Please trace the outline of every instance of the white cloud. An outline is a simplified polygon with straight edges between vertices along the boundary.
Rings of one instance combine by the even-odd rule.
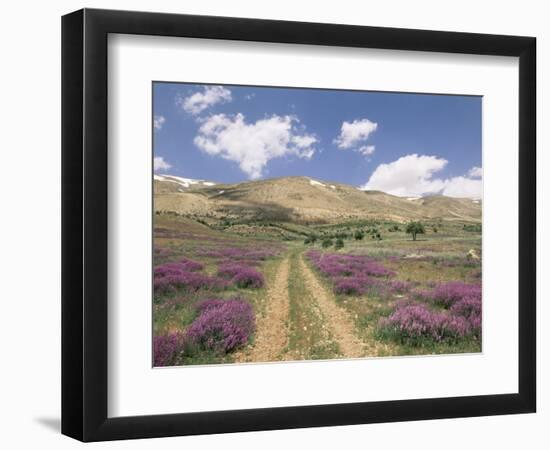
[[[307,159],[311,158],[315,151],[313,146],[317,141],[314,135],[306,134],[301,127],[296,126],[300,121],[294,116],[279,116],[275,115],[252,123],[247,123],[244,116],[240,113],[233,116],[222,114],[214,115],[203,120],[198,133],[194,140],[198,148],[207,153],[238,163],[240,168],[244,172],[252,179],[256,179],[262,176],[263,171],[268,162],[272,159],[285,156],[294,156]]]
[[[251,94],[246,94],[244,98],[246,99],[244,100],[251,100],[255,97],[255,93],[249,93]]]
[[[442,180],[432,179],[434,173],[443,169],[447,163],[446,159],[441,159],[434,156],[429,156],[412,154],[404,156],[393,162],[379,165],[372,174],[369,181],[361,188],[371,190],[380,190],[394,195],[403,196],[415,196],[430,193],[439,192],[444,186]]]
[[[474,178],[481,178],[483,174],[482,168],[475,166],[473,167],[472,167],[468,173],[469,177]]]
[[[165,122],[165,117],[161,115],[155,115],[153,119],[154,129],[156,130],[161,130]]]
[[[225,88],[222,86],[204,86],[203,91],[195,93],[187,97],[181,97],[177,98],[177,104],[186,112],[193,115],[198,115],[206,109],[220,103],[224,103],[232,101],[232,95],[230,90]]]
[[[434,156],[411,154],[402,157],[390,163],[379,165],[372,174],[368,182],[360,188],[366,190],[380,190],[398,196],[411,197],[435,194],[440,194],[452,197],[461,197],[480,198],[482,194],[482,180],[471,178],[472,171],[471,169],[468,176],[462,176],[446,179],[433,177],[436,173],[444,169],[449,162],[445,159]]]
[[[442,192],[443,195],[451,197],[482,198],[482,181],[479,179],[474,179],[462,176],[454,177],[446,181],[446,185]]]
[[[358,119],[351,122],[344,121],[342,124],[340,134],[334,141],[340,149],[347,149],[358,146],[359,144],[364,143],[373,132],[377,130],[378,124],[370,121],[371,120],[364,118],[366,119]]]
[[[361,146],[357,151],[362,154],[366,156],[372,155],[375,151],[375,146],[373,145],[367,145],[365,146]]]
[[[154,171],[164,170],[168,170],[172,167],[169,163],[165,161],[163,157],[154,157]]]

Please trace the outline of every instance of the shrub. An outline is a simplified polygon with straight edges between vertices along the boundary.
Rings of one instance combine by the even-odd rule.
[[[171,262],[163,264],[154,268],[154,276],[178,275],[187,272],[193,272],[202,270],[204,267],[201,263],[184,258],[178,262]]]
[[[364,232],[360,230],[357,230],[354,235],[355,240],[362,240],[364,237]]]
[[[344,254],[323,254],[319,251],[307,251],[306,256],[321,273],[330,277],[341,276],[364,275],[379,277],[395,276],[395,273],[389,270],[371,258],[365,256]]]
[[[476,296],[467,296],[453,304],[450,310],[452,314],[458,317],[462,317],[466,319],[470,325],[471,329],[476,335],[480,335],[481,331],[482,311],[482,307],[481,298]]]
[[[228,279],[232,278],[236,275],[247,268],[247,266],[241,263],[228,262],[224,262],[219,265],[217,273],[220,277]]]
[[[186,333],[186,344],[192,348],[212,351],[216,353],[227,353],[246,344],[250,336],[255,330],[255,319],[253,310],[250,304],[243,300],[237,299],[230,300],[210,300],[202,304],[200,314],[190,326]]]
[[[481,232],[482,230],[482,225],[480,224],[464,224],[463,227],[464,231],[473,232]]]
[[[364,290],[362,280],[357,278],[343,278],[336,282],[334,288],[334,292],[337,294],[354,295],[358,295],[364,293]]]
[[[315,235],[310,235],[306,237],[304,241],[304,244],[314,244],[316,242],[317,238]]]
[[[263,276],[260,272],[241,261],[237,263],[231,262],[225,262],[221,264],[218,269],[218,276],[227,279],[231,279],[232,283],[242,288],[261,288],[264,284],[264,280]]]
[[[332,239],[328,238],[326,239],[324,239],[322,243],[322,247],[325,248],[331,247],[333,244],[333,243]]]
[[[264,284],[264,279],[262,274],[256,270],[252,268],[245,268],[234,276],[232,281],[240,288],[261,288]]]
[[[208,310],[220,307],[221,306],[228,300],[218,299],[204,299],[206,300],[202,300],[195,305],[196,310],[200,314]],[[239,299],[232,299],[235,300],[241,300]]]
[[[334,291],[336,294],[353,295],[360,295],[365,293],[374,288],[380,288],[382,287],[378,280],[368,276],[360,275],[350,277],[343,277],[334,279]]]
[[[435,304],[449,309],[455,303],[467,297],[473,297],[477,299],[481,306],[481,285],[477,284],[469,284],[459,281],[451,281],[453,282],[442,283],[438,284],[432,291],[427,291],[416,293],[417,297],[431,301]]]
[[[153,284],[155,293],[160,294],[174,292],[178,289],[182,289],[188,292],[195,292],[202,289],[222,290],[228,287],[228,282],[216,277],[210,277],[204,274],[191,272],[185,272],[178,274],[169,274],[165,276],[155,276]]]
[[[178,333],[169,333],[171,334],[154,336],[153,341],[153,363],[154,367],[158,367],[174,365],[183,348],[184,342],[184,338],[182,334]]]
[[[415,302],[401,302],[395,309],[391,315],[387,318],[382,318],[379,323],[379,328],[383,334],[398,340],[414,345],[422,343],[423,340],[428,339],[438,342],[448,339],[454,339],[461,338],[467,335],[471,332],[471,327],[467,320],[463,317],[430,310],[426,305]]]
[[[336,249],[340,249],[344,247],[344,243],[342,239],[340,238],[338,238],[335,242],[335,247]]]
[[[403,294],[407,293],[410,289],[411,287],[411,283],[406,281],[396,280],[391,280],[388,284],[389,291],[392,293]]]
[[[306,253],[306,256],[319,272],[328,277],[334,284],[334,290],[336,294],[354,295],[361,294],[372,288],[380,288],[384,286],[375,278],[395,276],[395,273],[389,270],[371,258],[364,256],[344,254],[323,254],[316,250],[311,250]]]

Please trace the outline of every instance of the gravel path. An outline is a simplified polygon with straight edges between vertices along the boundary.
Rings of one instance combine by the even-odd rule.
[[[357,358],[365,356],[365,350],[363,342],[356,336],[354,324],[348,313],[342,308],[336,304],[332,295],[326,291],[325,287],[321,284],[313,272],[300,256],[300,268],[309,291],[312,292],[315,299],[318,303],[321,310],[324,316],[327,321],[327,325],[333,337],[339,345],[343,357],[348,358]]]
[[[288,342],[288,333],[287,324],[289,308],[288,283],[289,271],[289,258],[287,257],[281,263],[277,271],[273,285],[269,287],[266,297],[266,305],[265,312],[262,316],[258,318],[256,323],[257,329],[253,346],[247,348],[237,354],[235,358],[236,362],[262,362],[277,361],[282,359],[282,354]]]

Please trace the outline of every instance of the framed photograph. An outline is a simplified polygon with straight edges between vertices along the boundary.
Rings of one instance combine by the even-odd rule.
[[[84,9],[62,17],[63,296],[62,301],[62,433],[83,441],[94,441],[535,412],[536,402],[536,241],[536,111],[536,38],[324,24]]]

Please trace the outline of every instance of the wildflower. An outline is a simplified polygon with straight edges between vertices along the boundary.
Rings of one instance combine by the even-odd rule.
[[[191,324],[186,333],[186,337],[188,344],[203,349],[211,350],[220,353],[226,353],[246,344],[250,336],[255,330],[255,318],[253,310],[251,306],[248,302],[239,299],[225,300],[217,300],[213,299],[203,303],[199,307],[201,312],[197,319]]]

